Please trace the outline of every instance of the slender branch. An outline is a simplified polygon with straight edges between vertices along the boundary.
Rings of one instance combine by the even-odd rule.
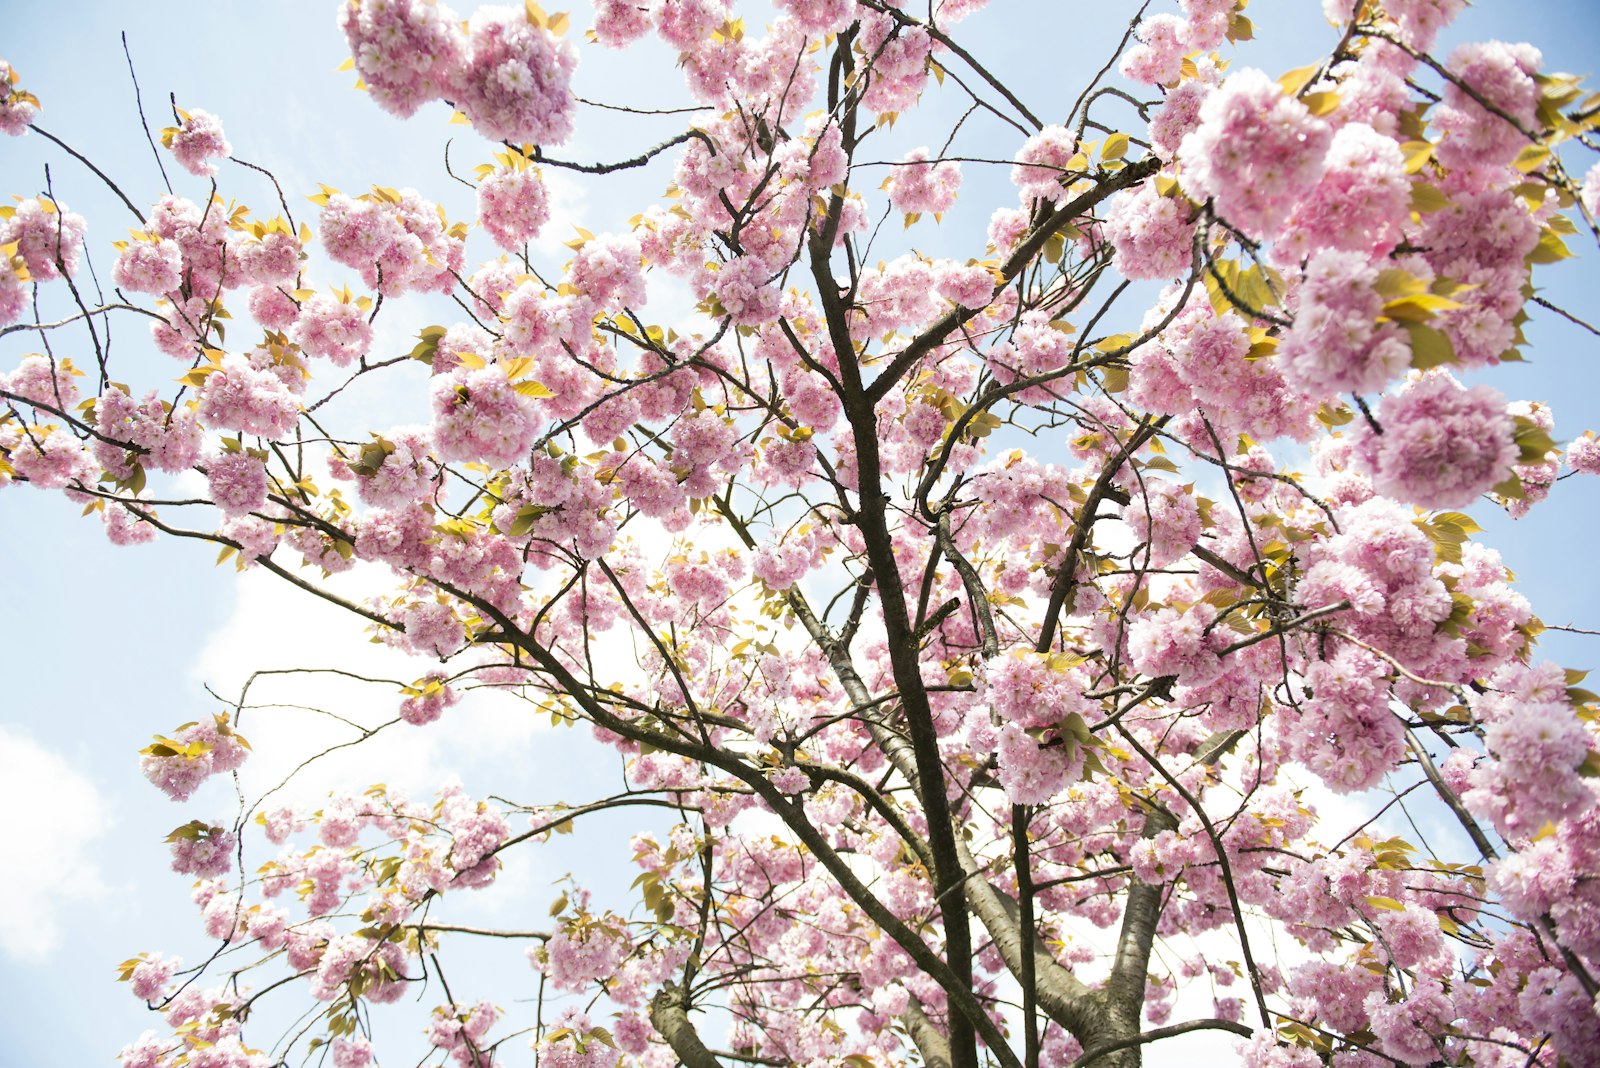
[[[1085,1068],[1093,1062],[1111,1053],[1194,1031],[1210,1029],[1228,1031],[1247,1038],[1254,1033],[1250,1028],[1237,1022],[1220,1019],[1200,1019],[1161,1027],[1126,1038],[1111,1041],[1088,1050],[1073,1062],[1072,1068]]]
[[[645,115],[665,115],[695,113],[716,110],[709,105],[696,105],[673,108],[651,109],[612,104],[592,100],[579,96],[573,98],[579,103],[587,106],[632,114]]]
[[[715,153],[716,147],[707,134],[697,129],[691,129],[653,147],[633,158],[611,163],[587,164],[560,160],[545,156],[540,148],[535,147],[531,161],[561,169],[592,174],[607,174],[642,167],[655,157],[675,146],[693,139],[700,139]],[[515,151],[521,151],[512,146]]]
[[[167,321],[164,316],[132,304],[118,303],[103,305],[52,323],[19,323],[0,329],[0,338],[19,331],[36,331],[43,332],[66,326],[91,316],[97,315],[116,310],[124,310],[138,313],[163,322]]]
[[[121,41],[135,93],[136,106],[140,119],[142,128],[157,164],[164,184],[169,194],[174,191],[164,166],[164,161],[152,135],[142,104],[142,94],[128,43],[126,30],[121,32]]]
[[[1158,171],[1162,161],[1152,156],[1130,164],[1114,174],[1098,181],[1094,188],[1074,198],[1048,216],[1013,252],[1000,268],[1000,276],[991,299],[1002,293],[1063,226],[1087,212],[1117,192],[1137,184]],[[977,316],[982,309],[956,306],[911,342],[873,382],[866,394],[874,405],[881,400],[910,367],[944,341],[955,330]]]
[[[926,23],[907,15],[897,8],[876,0],[862,0],[863,6],[890,16],[900,25],[909,25],[923,28],[929,37],[943,45],[960,58],[976,73],[1015,108],[1032,126],[1035,131],[1043,129],[1043,123],[1016,97],[1012,91],[982,65],[965,49],[930,22]]]
[[[529,939],[547,941],[553,936],[550,932],[531,930],[527,931],[491,929],[468,926],[421,921],[415,924],[403,925],[409,929],[415,929],[420,934],[430,931],[444,932],[505,939]]]
[[[1600,329],[1557,305],[1536,294],[1531,298],[1534,303],[1554,312],[1563,318],[1593,334],[1600,336]]]
[[[1117,727],[1118,732],[1131,748],[1179,794],[1201,822],[1216,856],[1240,941],[1241,949],[1263,1027],[1271,1028],[1271,1015],[1267,1007],[1259,973],[1244,923],[1244,916],[1223,841],[1214,824],[1196,797],[1125,727],[1119,723]]]
[[[1218,656],[1223,657],[1260,642],[1274,638],[1325,617],[1351,609],[1351,603],[1347,600],[1342,600],[1333,604],[1306,611],[1300,615],[1233,643],[1219,652]]]
[[[114,181],[92,162],[60,139],[36,124],[29,128],[54,143],[86,166],[104,182],[122,201],[137,218],[142,226],[146,224],[146,218]]]

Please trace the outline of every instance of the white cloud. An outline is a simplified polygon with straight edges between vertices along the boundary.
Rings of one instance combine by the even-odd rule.
[[[364,620],[258,569],[240,576],[234,610],[196,657],[193,673],[226,700],[234,701],[253,672],[329,669],[396,683],[412,683],[438,664],[370,641]],[[242,729],[254,752],[240,772],[246,795],[252,801],[287,778],[307,758],[358,739],[360,727],[371,729],[396,718],[402,697],[397,685],[303,671],[259,676],[250,686],[247,707],[242,717]],[[425,728],[396,723],[357,745],[339,749],[301,771],[273,803],[315,804],[334,787],[362,788],[379,781],[419,798],[431,795],[458,771],[465,754],[450,751],[456,737],[480,746],[489,732],[496,752],[504,754],[526,746],[538,726],[533,716],[494,717],[492,707],[507,697],[491,693],[466,693],[460,705],[445,712],[447,721]],[[383,568],[364,564],[323,584],[354,603],[392,589],[395,581]]]
[[[20,960],[39,960],[52,952],[61,942],[60,911],[72,902],[91,900],[106,894],[106,887],[90,846],[111,827],[110,808],[92,783],[67,760],[11,727],[0,726],[0,806],[11,813],[32,812],[36,818],[14,819],[8,833],[12,855],[22,859],[8,867],[7,877],[0,881],[0,951]]]
[[[648,310],[644,321],[677,330],[680,334],[701,336],[707,339],[716,332],[717,323],[697,310],[699,302],[694,290],[687,281],[658,269],[647,274]]]
[[[571,253],[565,243],[572,240],[577,228],[585,225],[588,215],[588,186],[565,172],[552,168],[543,168],[542,177],[549,200],[550,218],[537,237],[529,243],[531,252],[548,261],[563,262],[571,257]]]

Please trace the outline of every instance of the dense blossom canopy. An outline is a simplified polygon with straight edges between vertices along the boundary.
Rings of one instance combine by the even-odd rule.
[[[1482,369],[1518,359],[1538,268],[1598,237],[1600,100],[1526,44],[1490,42],[1431,52],[1462,0],[1325,0],[1329,51],[1287,74],[1260,69],[1243,0],[1191,0],[1135,19],[1107,71],[1036,113],[960,42],[982,0],[782,0],[758,13],[724,0],[599,0],[579,15],[485,6],[465,17],[430,0],[340,0],[337,23],[371,102],[402,118],[442,100],[474,131],[476,220],[454,221],[422,190],[294,190],[262,213],[233,201],[232,149],[217,115],[180,108],[158,139],[182,169],[215,182],[210,198],[128,193],[135,232],[115,245],[48,192],[0,210],[0,335],[26,343],[0,374],[0,488],[52,489],[95,515],[118,546],[167,535],[211,542],[240,570],[264,569],[329,602],[415,661],[380,730],[445,730],[467,690],[502,690],[623,757],[622,793],[521,802],[446,785],[428,801],[354,783],[312,811],[257,796],[195,814],[167,839],[217,953],[196,968],[154,951],[126,960],[120,977],[163,1021],[121,1051],[123,1068],[255,1068],[327,1057],[336,1068],[423,1061],[570,1067],[1137,1065],[1153,1043],[1204,1028],[1231,1032],[1252,1068],[1600,1064],[1600,701],[1537,649],[1543,625],[1466,509],[1528,512],[1569,471],[1600,475],[1593,432],[1558,444],[1552,407],[1478,381]],[[452,904],[495,881],[504,856],[626,805],[669,814],[631,840],[637,900],[630,909],[576,877],[537,930],[486,931],[450,921]],[[572,82],[582,50],[664,43],[697,105],[673,138],[593,164],[557,155],[585,114]],[[149,782],[180,803],[250,760],[248,692],[204,721],[166,728],[139,756]],[[536,240],[560,218],[546,176],[643,168],[668,187],[620,233],[583,232],[557,257]],[[493,1001],[449,965],[453,942],[477,935],[526,940],[540,998]],[[972,105],[946,142],[872,158],[882,130],[941,94]],[[1382,787],[1416,794],[1459,829],[1446,849],[1374,831]],[[909,239],[948,213],[978,210],[990,241],[961,259],[923,255]],[[0,69],[0,132],[45,135],[23,58]],[[379,382],[410,391],[409,422],[365,426],[347,400]],[[289,1036],[257,1035],[256,1005],[299,996],[314,1006]],[[117,316],[149,326],[148,352],[112,357],[97,325]],[[382,593],[352,600],[325,581],[360,565],[388,576]],[[421,998],[413,1030],[385,1035],[371,1006]],[[1317,805],[1347,794],[1373,811],[1356,826],[1321,818]],[[115,298],[91,309],[88,266],[110,254]],[[652,310],[667,279],[698,305],[685,322]],[[383,350],[374,325],[397,320],[418,339],[410,353]],[[1010,177],[1005,203],[973,204],[979,172]],[[951,147],[967,121],[991,123],[980,154]],[[58,322],[39,315],[39,298],[75,302]]]

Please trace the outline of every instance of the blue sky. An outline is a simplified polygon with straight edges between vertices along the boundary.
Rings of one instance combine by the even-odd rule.
[[[19,851],[0,887],[0,1066],[107,1063],[118,1047],[157,1021],[111,980],[115,963],[137,952],[157,948],[196,960],[205,953],[183,878],[168,871],[162,835],[189,818],[225,814],[228,791],[216,782],[188,806],[171,805],[139,776],[135,754],[152,734],[214,711],[203,682],[228,695],[253,668],[357,662],[410,679],[420,673],[366,644],[358,630],[282,584],[211,567],[211,551],[178,542],[117,551],[66,501],[16,487],[0,493],[0,555],[7,610],[0,634],[8,665],[0,716],[0,796],[12,801],[10,844]],[[471,216],[471,193],[444,175],[443,143],[460,175],[489,158],[489,146],[436,104],[407,124],[382,113],[336,69],[346,55],[332,3],[13,4],[2,48],[44,106],[40,124],[95,160],[140,204],[154,202],[162,181],[139,124],[118,32],[126,29],[152,127],[172,124],[166,97],[219,114],[238,157],[274,169],[299,220],[316,222],[306,197],[320,182],[348,190],[414,186],[459,218]],[[589,797],[617,781],[616,762],[575,731],[553,731],[492,700],[478,700],[445,730],[397,737],[375,755],[329,771],[322,782],[379,772],[425,796],[447,776],[531,801]],[[1135,8],[1054,0],[994,0],[964,37],[1046,121],[1060,120]],[[1572,480],[1517,525],[1484,505],[1472,510],[1547,622],[1594,624],[1600,574],[1586,555],[1600,511],[1600,480]],[[1488,376],[1506,395],[1553,401],[1559,440],[1600,425],[1600,343],[1535,308],[1529,362]],[[1489,1],[1464,14],[1451,39],[1531,40],[1544,50],[1547,68],[1591,73],[1600,52],[1600,13],[1586,0]],[[88,218],[90,247],[102,281],[131,216],[82,167],[37,136],[0,142],[0,193],[28,196],[43,190],[46,163],[59,199]],[[476,907],[484,923],[542,921],[553,881],[570,869],[619,874],[634,820],[620,816],[510,869],[501,888]],[[671,164],[583,185],[555,178],[559,220],[540,250],[545,265],[558,266],[569,223],[597,231],[620,227],[666,185]],[[621,57],[582,42],[578,92],[593,99],[660,107],[690,103],[668,55],[657,49]],[[1275,73],[1312,61],[1334,38],[1313,3],[1261,0],[1250,10],[1263,40],[1239,59]],[[1009,199],[1004,170],[967,167],[963,201],[939,228],[924,220],[907,239],[932,255],[980,255],[991,194]],[[670,119],[644,119],[585,108],[566,157],[592,161],[629,155],[673,131]],[[531,972],[514,954],[468,949],[474,981],[460,997],[494,996],[505,1006],[531,993]],[[1550,300],[1583,310],[1600,280],[1593,255],[1546,270],[1539,281]],[[926,122],[908,117],[870,157],[896,159],[909,147],[940,144],[959,100],[950,92]],[[123,321],[114,335],[131,383],[157,381],[173,366],[148,351],[143,325]],[[378,351],[404,351],[420,325],[455,321],[435,302],[380,318]],[[225,164],[222,190],[268,216],[277,212],[265,178]],[[376,714],[393,702],[386,693],[284,687],[280,700],[322,699]],[[419,372],[370,401],[375,419],[418,418]],[[1573,667],[1600,665],[1600,639],[1549,636],[1545,653]],[[961,143],[1007,157],[1016,146],[995,123],[974,117]],[[8,369],[35,344],[16,336],[0,341],[0,366]],[[167,161],[177,191],[199,200],[207,187]],[[288,712],[269,731],[317,731]],[[468,262],[491,258],[489,241],[474,233]],[[321,268],[317,285],[355,281]],[[588,24],[588,5],[573,5],[577,33]],[[665,292],[657,314],[680,306]]]

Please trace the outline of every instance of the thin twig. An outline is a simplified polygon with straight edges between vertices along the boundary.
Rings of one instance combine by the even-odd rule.
[[[87,158],[60,139],[34,123],[31,129],[57,145],[86,166],[102,180],[123,202],[138,219],[142,227],[146,223],[145,216],[112,179]]]
[[[169,195],[173,193],[173,188],[164,166],[163,159],[151,133],[142,105],[142,95],[129,48],[126,31],[122,31],[121,40],[131,79],[134,85],[136,104],[142,127],[156,161]]]

